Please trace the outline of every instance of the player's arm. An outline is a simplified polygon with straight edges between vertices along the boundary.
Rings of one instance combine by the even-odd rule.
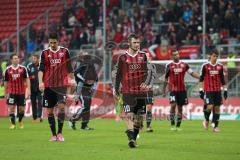
[[[39,68],[38,75],[39,85],[39,89],[42,93],[44,90],[43,75],[44,75],[45,67],[44,61],[45,57],[44,58],[44,53],[43,51],[40,57]]]
[[[204,64],[201,68],[199,82],[199,94],[201,99],[204,99],[203,82],[205,77],[205,66]]]
[[[33,73],[31,71],[31,64],[33,63],[31,63],[27,65],[27,70],[29,77],[30,80],[33,80],[35,78]]]
[[[116,66],[115,65],[116,72],[114,76],[115,78],[114,90],[114,94],[118,96],[119,95],[119,91],[120,85],[122,78],[122,62],[123,64],[121,56],[119,56]]]
[[[75,76],[74,78],[74,73],[72,65],[72,63],[69,51],[67,49],[67,55],[66,53],[67,60],[66,61],[67,65],[68,75],[70,78],[71,79],[70,82],[71,85],[76,85]]]
[[[195,72],[190,68],[189,67],[188,72],[192,77],[193,77],[197,79],[200,79],[200,74],[196,72]]]
[[[223,68],[220,73],[220,78],[221,82],[224,92],[224,98],[227,99],[228,97],[227,86],[226,85],[224,73]]]
[[[166,88],[168,84],[168,81],[170,73],[170,69],[168,64],[167,63],[165,70],[165,79],[163,85],[163,96],[167,95],[166,94]]]
[[[145,53],[146,58],[145,59],[145,63],[143,64],[146,64],[144,68],[145,68],[145,71],[147,75],[145,80],[144,81],[140,86],[142,89],[148,89],[150,85],[153,81],[154,77],[153,72],[153,68],[152,64],[151,64],[149,59],[147,55]]]
[[[31,85],[30,87],[30,81],[27,68],[23,67],[25,68],[24,76],[26,85],[27,85],[26,92],[26,96],[28,99],[31,93],[30,91],[31,87],[30,89]]]
[[[189,74],[193,77],[199,79],[200,79],[200,75],[192,70],[189,66],[190,65],[186,64],[186,69]]]
[[[31,93],[30,89],[31,85],[30,84],[30,80],[28,76],[27,78],[25,78],[26,85],[27,85],[26,92],[26,96],[28,99]]]

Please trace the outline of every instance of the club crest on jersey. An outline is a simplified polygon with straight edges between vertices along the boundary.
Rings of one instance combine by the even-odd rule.
[[[63,57],[64,55],[63,51],[62,53],[61,51],[59,54],[60,57]]]
[[[143,59],[143,57],[138,57],[138,62],[141,62]]]
[[[217,70],[220,70],[222,68],[219,66],[217,66]]]
[[[180,64],[180,68],[181,66],[182,68],[186,66],[184,64]]]

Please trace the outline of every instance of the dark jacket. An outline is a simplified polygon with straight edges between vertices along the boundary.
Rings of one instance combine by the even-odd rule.
[[[40,65],[36,65],[32,63],[29,63],[27,66],[27,70],[28,72],[31,85],[31,92],[35,92],[39,91],[39,87],[38,76],[38,66]]]

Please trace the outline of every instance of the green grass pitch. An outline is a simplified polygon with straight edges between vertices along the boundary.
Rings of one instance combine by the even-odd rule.
[[[71,130],[66,122],[63,131],[65,139],[65,142],[48,142],[50,135],[50,133],[46,118],[43,123],[32,123],[30,119],[25,119],[24,121],[25,128],[22,130],[18,129],[14,130],[8,130],[9,122],[8,118],[0,118],[0,160],[7,160],[77,160],[146,160],[150,159],[155,160],[234,160],[240,160],[240,121],[221,121],[220,125],[221,129],[221,133],[213,133],[211,129],[208,131],[202,130],[201,121],[183,121],[182,128],[184,130],[178,132],[169,130],[169,121],[160,121],[154,120],[152,124],[154,131],[153,133],[146,133],[145,129],[140,132],[140,137],[138,140],[139,147],[134,149],[130,149],[127,144],[127,139],[125,133],[125,126],[123,122],[116,122],[112,120],[93,119],[89,124],[96,129],[92,131]],[[78,128],[81,127],[79,123]]]

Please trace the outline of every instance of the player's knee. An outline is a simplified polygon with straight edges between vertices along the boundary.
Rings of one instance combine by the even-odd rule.
[[[54,114],[52,113],[48,113],[48,117],[54,117]]]
[[[220,107],[219,106],[215,106],[214,109],[215,114],[216,113],[220,113]]]
[[[127,113],[126,116],[127,121],[133,121],[133,113]]]
[[[208,105],[207,107],[207,111],[208,109],[209,111],[213,109],[213,105]]]
[[[59,108],[58,111],[58,113],[65,113],[65,108]]]
[[[152,111],[152,105],[147,105],[146,107],[147,111]]]
[[[134,116],[134,127],[139,128],[140,128],[143,120],[143,115],[139,114],[135,115]]]

